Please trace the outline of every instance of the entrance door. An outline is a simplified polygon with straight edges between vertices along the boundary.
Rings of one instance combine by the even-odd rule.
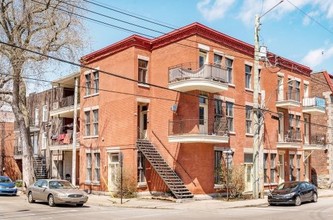
[[[248,163],[246,164],[245,165],[245,191],[252,191],[253,187],[253,178],[252,174],[253,170],[253,163]]]
[[[309,135],[310,131],[309,126],[309,115],[304,115],[304,140],[305,144],[310,144],[309,139]]]
[[[284,181],[284,154],[279,154],[279,164],[278,171],[279,179],[279,183],[285,182]]]
[[[199,99],[199,128],[200,134],[208,134],[208,110],[207,97],[205,96],[200,96]]]
[[[118,180],[119,173],[120,167],[120,160],[119,153],[108,153],[108,189],[111,193],[112,192],[116,191],[116,184]]]
[[[148,105],[139,105],[139,138],[142,139],[146,139],[147,137],[148,118]]]
[[[283,114],[284,113],[280,112],[277,114],[279,115],[278,128],[278,142],[284,142],[284,119]]]

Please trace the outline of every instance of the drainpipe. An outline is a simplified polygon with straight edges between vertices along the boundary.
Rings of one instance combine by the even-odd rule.
[[[76,183],[76,154],[77,136],[77,111],[78,93],[78,77],[76,77],[74,78],[75,82],[74,99],[74,111],[73,130],[73,136],[72,155],[72,183],[75,187]]]

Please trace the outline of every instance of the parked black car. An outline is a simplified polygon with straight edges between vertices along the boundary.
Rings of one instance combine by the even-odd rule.
[[[282,183],[275,188],[268,196],[268,202],[270,205],[287,204],[292,204],[298,206],[302,204],[300,203],[307,202],[317,202],[318,196],[317,187],[314,185],[308,182],[304,181],[292,181],[290,182],[286,182]]]

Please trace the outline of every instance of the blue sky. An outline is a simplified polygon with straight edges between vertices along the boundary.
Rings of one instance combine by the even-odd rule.
[[[269,51],[308,66],[315,71],[326,70],[333,74],[333,1],[329,0],[284,0],[281,4],[261,18],[260,44],[267,46]],[[251,44],[254,42],[254,14],[261,14],[267,11],[282,0],[167,0],[116,0],[92,0],[93,2],[100,3],[108,7],[161,23],[177,28],[196,22],[201,23],[216,30]],[[171,29],[147,22],[107,9],[99,7],[90,3],[85,3],[88,9],[128,22],[143,26],[157,31],[150,31],[91,13],[85,16],[103,21],[109,24],[135,31],[153,37],[169,32]],[[89,37],[90,47],[85,53],[88,53],[119,41],[133,33],[109,27],[109,26],[86,20]]]

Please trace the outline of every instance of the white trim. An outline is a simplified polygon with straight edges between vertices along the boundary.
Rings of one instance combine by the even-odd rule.
[[[92,153],[90,154],[96,153],[100,153],[100,149],[87,149],[86,148],[85,153]]]
[[[284,77],[285,74],[281,72],[277,72],[277,75],[281,77]]]
[[[137,97],[136,100],[136,102],[143,103],[150,103],[150,99],[139,97]]]
[[[150,88],[150,85],[148,85],[145,83],[139,82],[138,85],[139,87]]]
[[[214,99],[224,100],[224,96],[214,94]]]
[[[210,47],[206,45],[198,43],[198,48],[202,50],[209,51],[210,51]]]
[[[148,61],[149,61],[149,57],[144,56],[142,55],[138,55],[138,57],[137,58],[141,60]]]
[[[244,61],[244,65],[245,64],[249,66],[253,67],[253,63],[248,61]]]
[[[276,154],[279,152],[276,150],[265,149],[264,148],[263,153],[272,153]]]
[[[226,151],[230,149],[232,149],[228,147],[224,147],[214,146],[214,151]]]
[[[305,80],[303,80],[303,83],[307,85],[309,85],[309,81]]]
[[[107,153],[119,153],[121,151],[120,147],[107,147],[106,150]]]
[[[83,110],[85,112],[99,109],[99,106],[98,105],[96,106],[85,107]]]
[[[230,98],[226,97],[225,96],[225,101],[228,102],[235,103],[235,99]]]
[[[221,55],[219,56],[224,56],[225,55],[224,52],[214,49],[213,50],[214,54]]]
[[[243,150],[243,153],[252,154],[253,154],[253,147],[247,148],[246,146]]]
[[[227,58],[233,60],[235,59],[234,56],[226,55],[224,56]]]
[[[214,99],[217,99],[227,102],[235,103],[235,99],[223,96],[219,95],[214,95]]]

